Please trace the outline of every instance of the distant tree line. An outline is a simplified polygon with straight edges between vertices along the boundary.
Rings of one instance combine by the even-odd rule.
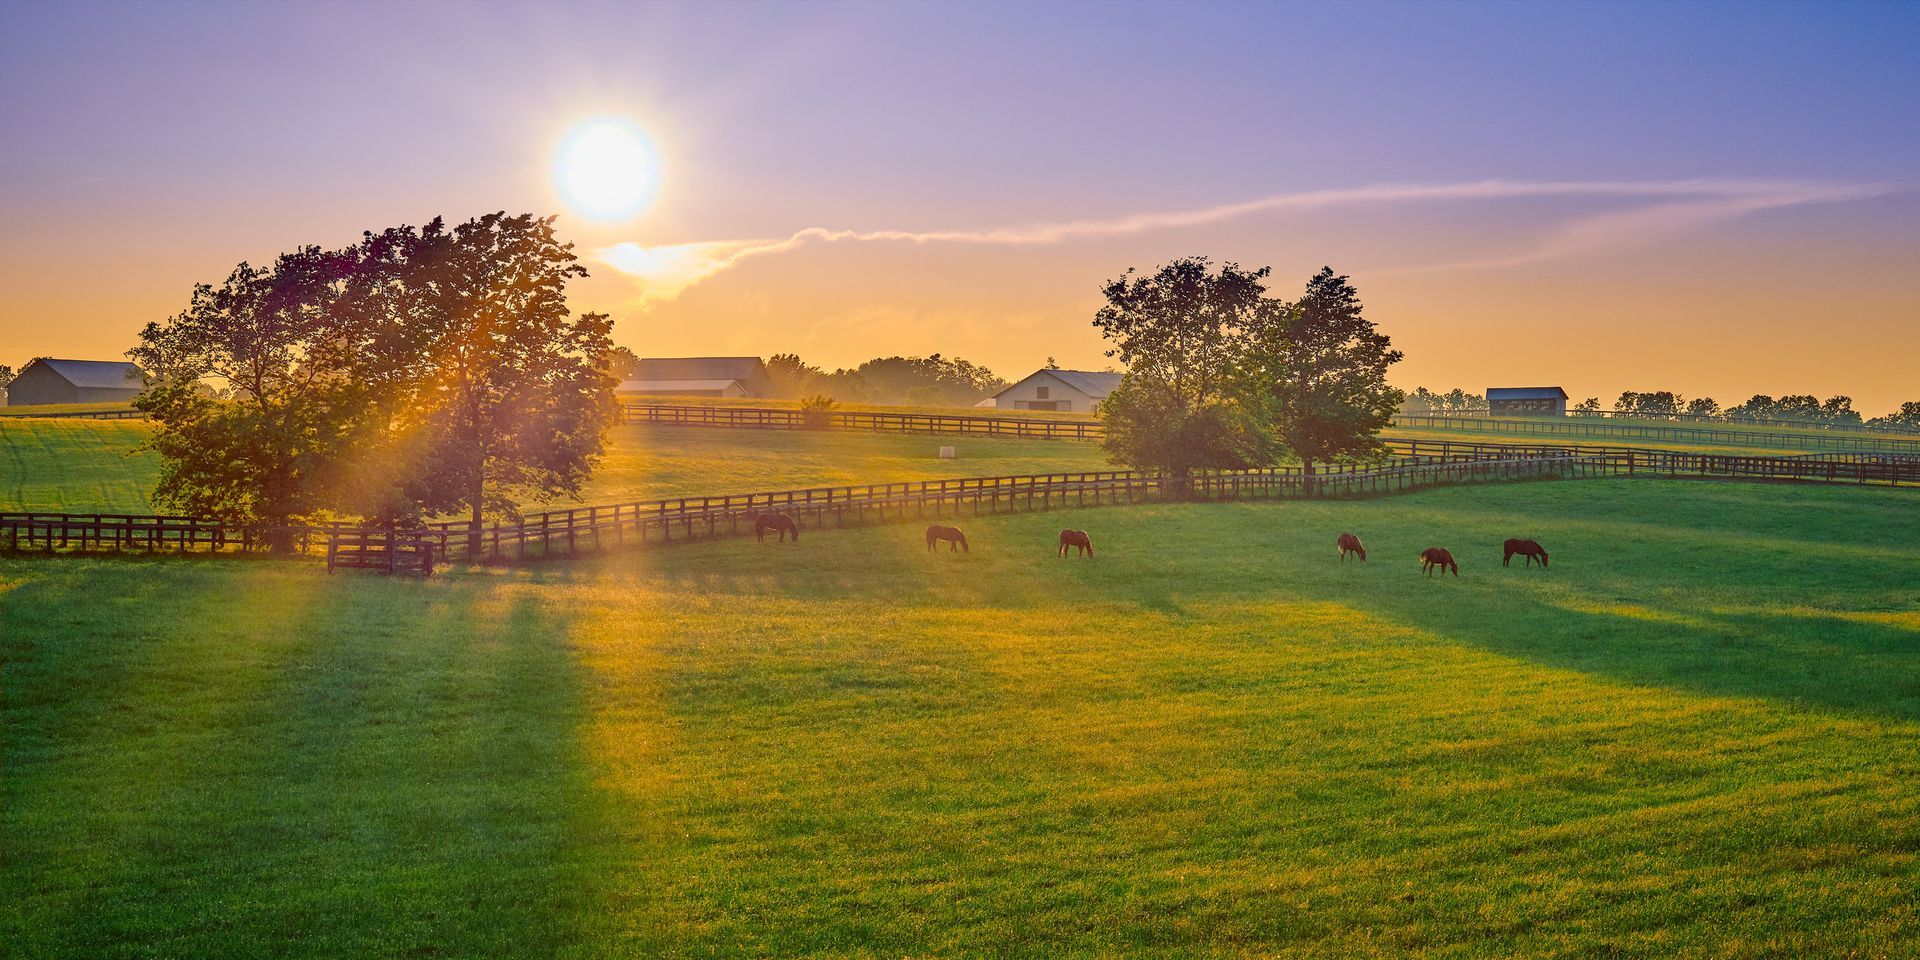
[[[1308,280],[1300,300],[1267,297],[1268,268],[1249,269],[1188,257],[1143,275],[1131,270],[1103,287],[1106,302],[1093,321],[1128,372],[1100,407],[1107,451],[1119,464],[1164,472],[1179,481],[1198,469],[1259,467],[1294,458],[1312,475],[1316,463],[1375,457],[1382,449],[1377,436],[1405,395],[1385,383],[1386,369],[1402,357],[1363,315],[1361,302],[1347,278],[1325,268]]]
[[[856,367],[827,371],[791,352],[772,355],[765,361],[776,397],[788,399],[824,397],[843,402],[937,406],[969,406],[1006,388],[1010,384],[987,368],[959,358],[948,359],[937,353],[924,357],[886,357],[869,360]],[[626,347],[613,347],[610,365],[616,377],[624,378],[637,368],[640,359]]]
[[[181,314],[147,325],[129,356],[147,370],[151,382],[134,403],[159,425],[150,445],[164,457],[155,502],[185,513],[276,526],[338,515],[402,524],[427,516],[465,513],[477,534],[484,516],[512,513],[516,502],[576,493],[601,449],[613,413],[610,320],[603,314],[571,315],[564,298],[567,281],[586,275],[568,245],[554,238],[552,218],[496,213],[449,227],[441,220],[366,233],[359,244],[338,251],[305,246],[261,268],[241,262],[221,284],[198,284]]]
[[[1401,408],[1406,413],[1445,415],[1484,412],[1489,409],[1484,395],[1466,392],[1463,388],[1456,387],[1444,392],[1438,392],[1422,386],[1408,394]]]
[[[789,398],[824,396],[845,402],[939,406],[967,406],[1004,389],[1010,384],[987,368],[959,358],[946,358],[937,353],[924,357],[888,357],[872,359],[850,369],[837,369],[831,372],[805,362],[796,354],[776,354],[766,362],[778,396]]]
[[[1743,403],[1724,408],[1712,398],[1704,397],[1689,399],[1673,391],[1638,392],[1625,391],[1616,402],[1613,410],[1621,414],[1654,419],[1675,419],[1684,414],[1689,419],[1712,419],[1730,422],[1779,420],[1825,425],[1920,426],[1920,402],[1907,402],[1890,414],[1869,419],[1853,408],[1852,397],[1837,395],[1821,400],[1813,395],[1785,395],[1777,398],[1758,393]],[[1580,407],[1598,410],[1598,401],[1595,397]]]

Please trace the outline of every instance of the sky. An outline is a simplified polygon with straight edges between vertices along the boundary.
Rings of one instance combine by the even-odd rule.
[[[1106,279],[1188,255],[1273,267],[1273,293],[1291,296],[1324,264],[1352,277],[1371,317],[1407,356],[1391,376],[1403,388],[1559,384],[1577,399],[1659,388],[1736,403],[1755,393],[1847,394],[1870,415],[1920,397],[1920,63],[1920,4],[1142,4],[48,3],[0,1],[0,364],[41,356],[117,358],[145,324],[181,310],[193,285],[306,244],[346,246],[368,229],[497,211],[552,213],[591,273],[569,291],[574,309],[613,313],[616,340],[644,356],[795,353],[830,369],[889,354],[964,356],[1015,380],[1053,356],[1062,366],[1101,369],[1112,363],[1091,323]],[[643,208],[610,219],[583,208],[555,176],[572,131],[608,119],[643,132],[652,147]]]

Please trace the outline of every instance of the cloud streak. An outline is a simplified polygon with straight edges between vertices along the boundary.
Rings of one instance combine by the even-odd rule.
[[[1526,249],[1495,257],[1404,268],[1392,272],[1502,268],[1577,255],[1638,242],[1769,209],[1859,200],[1896,192],[1891,184],[1743,179],[1696,179],[1667,181],[1526,181],[1494,180],[1432,185],[1393,184],[1275,194],[1250,200],[1183,211],[1157,212],[971,230],[838,230],[810,226],[783,238],[705,241],[648,247],[630,241],[595,250],[596,258],[640,284],[642,303],[668,299],[749,259],[785,253],[813,243],[943,243],[1010,246],[1048,245],[1206,225],[1260,214],[1344,205],[1375,205],[1440,201],[1463,202],[1537,198],[1604,198],[1641,202],[1638,206],[1580,218],[1562,225]]]

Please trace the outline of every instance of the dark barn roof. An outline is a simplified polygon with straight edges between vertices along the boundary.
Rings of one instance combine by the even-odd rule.
[[[1496,400],[1559,399],[1568,399],[1568,395],[1559,386],[1537,387],[1487,388],[1486,397],[1489,402]]]
[[[1119,373],[1054,369],[1047,372],[1085,394],[1096,399],[1103,398],[1117,388],[1123,376]]]
[[[1042,369],[1013,384],[995,396],[1009,392],[1018,386],[1039,376],[1048,375],[1096,400],[1103,399],[1119,386],[1123,373],[1052,369]]]
[[[105,361],[54,359],[47,358],[36,361],[75,386],[81,388],[138,389],[144,385],[144,374],[134,363],[123,361]]]

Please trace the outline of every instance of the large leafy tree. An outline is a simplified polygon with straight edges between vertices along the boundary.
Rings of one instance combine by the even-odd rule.
[[[384,242],[405,253],[386,268],[395,276],[377,286],[407,291],[403,375],[396,379],[405,401],[392,407],[396,433],[419,451],[418,472],[404,484],[409,496],[427,513],[465,512],[476,538],[487,515],[513,514],[515,503],[577,493],[603,448],[604,432],[614,415],[613,378],[604,360],[612,349],[610,319],[604,314],[571,315],[564,296],[568,280],[587,275],[567,244],[555,238],[552,219],[496,212],[446,230],[437,220],[420,231],[389,231]]]
[[[354,436],[366,392],[351,375],[353,338],[338,310],[352,268],[351,257],[309,247],[282,256],[267,269],[240,263],[220,285],[197,285],[183,313],[146,325],[130,355],[153,379],[135,402],[159,427],[150,442],[164,459],[154,500],[177,511],[235,522],[283,527],[325,510],[329,477]]]
[[[1381,449],[1377,432],[1388,424],[1405,395],[1385,382],[1388,368],[1403,357],[1363,314],[1362,303],[1348,278],[1325,268],[1308,280],[1303,296],[1297,303],[1263,300],[1238,375],[1246,381],[1249,395],[1264,401],[1264,416],[1283,446],[1299,459],[1308,475],[1317,463],[1373,455]]]
[[[1231,262],[1216,267],[1206,258],[1185,258],[1163,266],[1150,275],[1130,270],[1102,288],[1107,302],[1097,312],[1093,323],[1113,345],[1106,355],[1116,357],[1129,368],[1119,387],[1101,404],[1105,449],[1118,463],[1184,478],[1196,469],[1246,467],[1271,461],[1271,438],[1257,414],[1259,407],[1243,403],[1232,374],[1244,356],[1247,334],[1263,307],[1267,269],[1245,270]]]

